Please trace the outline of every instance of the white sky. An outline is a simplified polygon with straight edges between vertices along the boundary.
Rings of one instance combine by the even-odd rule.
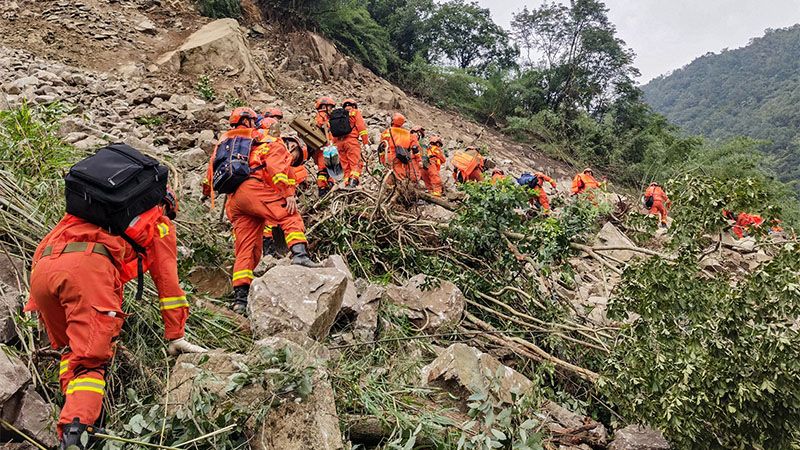
[[[618,34],[637,54],[635,66],[640,69],[642,76],[639,81],[644,83],[657,76],[684,66],[697,57],[709,52],[718,52],[725,48],[737,48],[746,45],[751,38],[761,36],[766,28],[781,28],[800,23],[800,0],[605,0],[611,21],[617,26]],[[526,6],[530,9],[540,6],[543,0],[476,0],[479,4],[491,10],[495,21],[509,29],[512,14]]]

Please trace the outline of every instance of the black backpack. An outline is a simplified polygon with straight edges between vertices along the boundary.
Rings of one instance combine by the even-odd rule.
[[[644,200],[644,204],[647,209],[653,208],[652,207],[654,203],[654,197],[652,196],[646,196]]]
[[[350,116],[348,111],[342,108],[337,108],[332,111],[329,118],[330,130],[331,134],[335,137],[344,137],[348,135],[352,132],[352,125],[350,121]]]
[[[159,204],[167,193],[168,169],[156,160],[123,143],[115,143],[99,149],[95,154],[80,161],[71,167],[65,178],[66,212],[103,228],[127,241],[137,253],[139,272],[137,299],[141,299],[143,282],[142,259],[145,249],[126,235],[125,231],[135,217]]]

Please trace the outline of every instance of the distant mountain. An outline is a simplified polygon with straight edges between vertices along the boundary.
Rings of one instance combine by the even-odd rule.
[[[701,134],[713,139],[723,139],[735,136],[746,136],[770,142],[763,149],[775,158],[776,168],[784,180],[800,181],[800,24],[789,28],[767,31],[763,37],[754,39],[745,47],[733,50],[724,50],[718,54],[710,53],[698,58],[688,65],[668,75],[657,78],[643,87],[645,99],[654,109],[693,134]]]

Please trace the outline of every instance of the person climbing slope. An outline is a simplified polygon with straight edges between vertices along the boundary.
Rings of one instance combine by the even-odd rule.
[[[645,191],[644,196],[644,203],[650,214],[659,216],[660,220],[660,227],[666,228],[667,224],[668,211],[672,204],[664,190],[657,182],[652,182]]]
[[[601,184],[594,178],[592,168],[586,168],[583,172],[576,175],[573,180],[572,185],[572,195],[576,196],[592,190],[600,188]]]
[[[446,163],[446,159],[443,148],[442,138],[436,134],[430,137],[429,146],[425,149],[422,158],[422,179],[427,189],[433,196],[438,197],[442,196],[443,192],[443,184],[440,173],[442,165]]]
[[[454,169],[453,176],[456,181],[460,183],[471,181],[479,182],[483,180],[483,173],[485,161],[483,157],[475,146],[469,146],[463,151],[457,152],[453,155],[452,162]]]
[[[349,98],[342,101],[342,109],[334,109],[330,114],[329,121],[330,131],[333,139],[333,143],[338,149],[344,174],[345,186],[352,187],[358,186],[363,167],[362,154],[362,146],[367,146],[369,142],[368,131],[361,112],[355,100]]]

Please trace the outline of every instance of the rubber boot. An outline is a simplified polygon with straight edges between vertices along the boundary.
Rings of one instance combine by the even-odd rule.
[[[238,286],[234,287],[234,293],[233,300],[231,305],[231,309],[235,312],[239,314],[246,315],[248,300],[249,291],[250,287],[248,284],[243,286]]]
[[[353,188],[357,188],[359,184],[359,180],[357,178],[353,178],[349,180],[349,182],[348,187]]]
[[[85,450],[88,442],[87,425],[80,423],[78,418],[76,416],[71,423],[63,427],[63,434],[61,444],[58,450]]]
[[[308,255],[307,248],[305,243],[299,243],[292,246],[290,250],[292,254],[292,265],[299,265],[310,268],[317,268],[322,267],[322,265],[311,260]]]
[[[318,196],[321,198],[327,195],[330,191],[331,190],[330,187],[324,187],[326,188],[318,187]]]
[[[263,239],[263,256],[276,256],[276,247],[274,239],[265,237]]]

